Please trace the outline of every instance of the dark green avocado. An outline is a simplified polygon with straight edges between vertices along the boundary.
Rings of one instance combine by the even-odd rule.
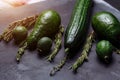
[[[108,12],[99,12],[95,14],[92,18],[92,26],[95,32],[100,38],[108,40],[114,44],[118,46],[120,45],[120,22],[119,21],[112,13]]]

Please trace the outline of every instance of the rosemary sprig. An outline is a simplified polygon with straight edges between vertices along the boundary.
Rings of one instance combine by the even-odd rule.
[[[21,57],[22,59],[22,55],[23,55],[25,50],[27,47],[27,42],[25,42],[22,47],[20,47],[17,53],[16,58],[16,60],[19,64]]]
[[[15,27],[18,26],[24,26],[28,29],[29,29],[33,26],[31,25],[34,25],[36,20],[38,16],[39,15],[35,15],[33,16],[27,17],[23,19],[10,23],[9,25],[3,32],[0,36],[0,40],[3,40],[7,42],[11,41],[13,38],[12,32]]]
[[[54,49],[50,55],[48,57],[48,61],[52,62],[54,58],[57,54],[61,47],[62,40],[62,36],[64,31],[64,29],[61,25],[59,32],[56,34],[55,39],[55,44]]]
[[[65,48],[65,53],[66,53],[64,57],[57,66],[53,67],[53,68],[50,73],[50,76],[54,76],[56,73],[57,72],[61,70],[59,69],[63,69],[62,68],[65,64],[67,60],[69,51],[68,47],[66,50]]]
[[[75,72],[76,72],[79,66],[86,60],[88,60],[88,54],[92,46],[92,43],[94,39],[94,33],[93,30],[87,38],[85,44],[83,48],[83,50],[81,54],[81,55],[77,60],[72,66],[70,69],[71,69]]]

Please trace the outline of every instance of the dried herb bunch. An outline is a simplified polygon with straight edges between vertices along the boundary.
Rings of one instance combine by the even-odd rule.
[[[28,29],[29,29],[33,26],[31,25],[34,25],[36,20],[38,16],[39,15],[35,15],[33,16],[27,17],[23,19],[10,23],[9,25],[3,32],[0,36],[0,40],[3,40],[7,42],[11,41],[13,38],[12,32],[15,27],[18,26],[24,26]]]

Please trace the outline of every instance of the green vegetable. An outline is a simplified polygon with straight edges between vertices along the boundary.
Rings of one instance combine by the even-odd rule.
[[[69,23],[65,32],[65,35],[64,40],[65,38],[64,42],[65,50],[66,55],[65,53],[65,58],[61,61],[59,65],[55,67],[54,68],[51,72],[50,75],[54,75],[55,73],[56,72],[60,70],[60,68],[62,68],[65,63],[66,62],[69,51],[74,49],[80,46],[80,44],[84,41],[85,37],[85,36],[87,32],[86,32],[88,28],[88,26],[86,26],[87,18],[87,16],[91,3],[92,0],[77,0],[76,4],[74,9]]]
[[[38,17],[38,18],[36,22],[33,30],[27,40],[28,46],[29,47],[33,48],[36,44],[37,42],[40,38],[45,36],[53,38],[57,32],[58,32],[61,21],[61,19],[59,15],[56,11],[50,10],[49,10],[42,12]]]
[[[66,30],[65,35],[65,41],[64,43],[66,50],[67,48],[70,49],[76,48],[84,41],[86,33],[88,33],[86,31],[88,30],[88,26],[86,26],[87,16],[89,9],[91,5],[91,0],[77,0],[76,5],[71,18]]]
[[[105,39],[110,41],[111,43],[116,44],[114,45],[119,47],[120,45],[120,22],[118,20],[112,13],[108,12],[99,12],[95,14],[92,18],[92,25],[94,26],[92,26],[95,32],[101,39]]]
[[[14,38],[16,42],[20,42],[26,39],[28,32],[28,30],[23,26],[17,26],[17,27],[13,29],[13,38]]]
[[[96,46],[96,51],[97,55],[99,58],[107,63],[111,60],[112,55],[113,51],[113,47],[111,43],[110,42],[106,40],[101,40],[103,41],[98,42]]]
[[[50,51],[50,50],[52,46],[52,40],[48,37],[43,37],[38,41],[37,46],[37,50],[42,53],[46,53],[46,52]]]
[[[46,10],[48,11],[43,11],[38,17],[33,30],[26,40],[23,44],[21,48],[19,49],[17,54],[16,59],[19,63],[20,59],[24,53],[24,50],[27,48],[32,48],[36,47],[36,45],[39,39],[46,36],[46,37],[50,37],[53,38],[58,31],[59,29],[60,23],[61,25],[61,20],[60,16],[56,11],[52,10]]]

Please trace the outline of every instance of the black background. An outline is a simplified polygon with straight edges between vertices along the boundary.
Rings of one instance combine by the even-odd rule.
[[[120,0],[104,0],[106,1],[116,8],[120,10]]]

